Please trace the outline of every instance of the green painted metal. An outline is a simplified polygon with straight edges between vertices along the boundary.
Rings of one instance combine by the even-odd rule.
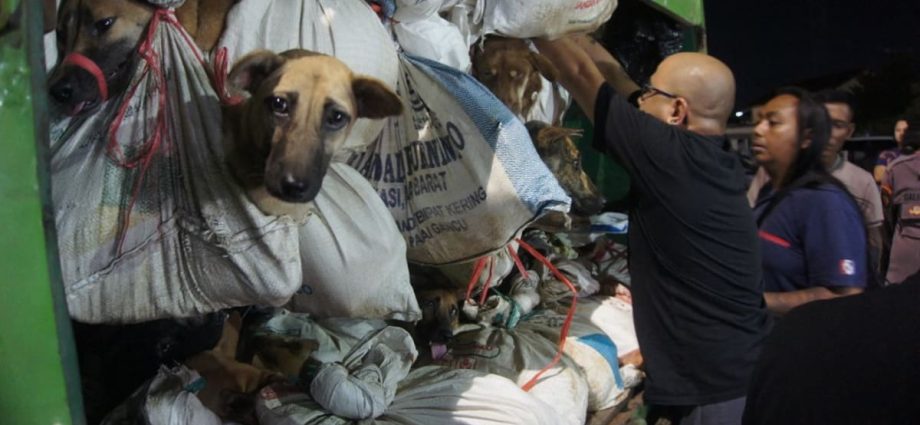
[[[648,3],[659,8],[680,21],[688,25],[695,26],[703,26],[705,19],[703,5],[703,0],[643,0]]]
[[[0,30],[10,22],[19,28],[0,33],[0,136],[3,140],[3,153],[0,157],[0,241],[0,372],[0,423],[21,425],[84,424],[75,353],[69,319],[63,297],[50,199],[47,122],[42,43],[42,3],[36,1],[2,0],[0,4]],[[22,6],[19,16],[11,12]]]

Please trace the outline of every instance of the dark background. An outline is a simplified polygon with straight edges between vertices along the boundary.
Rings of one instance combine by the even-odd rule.
[[[796,85],[812,90],[842,87],[852,92],[857,105],[857,135],[878,134],[890,135],[895,119],[903,114],[920,115],[920,0],[704,0],[705,18],[705,42],[708,52],[726,62],[734,71],[737,82],[736,110],[745,110],[766,100],[774,89],[787,85]],[[603,34],[603,42],[618,57],[635,81],[644,83],[663,57],[681,50],[697,50],[695,38],[702,39],[700,30],[684,26],[639,0],[620,0],[618,8]]]
[[[920,51],[920,0],[708,0],[704,0],[708,49],[709,53],[722,59],[734,70],[738,85],[737,104],[740,108],[762,101],[777,87],[792,84],[815,90],[844,85],[854,92],[859,110],[856,123],[866,132],[889,131],[895,117],[903,113],[920,113],[916,99],[920,96],[917,74]]]

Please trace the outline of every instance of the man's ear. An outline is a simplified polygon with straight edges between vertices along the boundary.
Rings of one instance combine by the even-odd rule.
[[[544,78],[552,82],[556,81],[558,74],[557,68],[544,56],[535,52],[530,52],[530,58],[531,62]]]
[[[283,65],[285,58],[269,50],[258,50],[244,56],[236,61],[229,74],[228,81],[231,87],[233,87],[244,90],[250,93],[254,93],[266,78]]]
[[[689,115],[689,106],[687,102],[684,98],[679,97],[672,100],[674,107],[673,111],[669,120],[669,124],[678,125],[685,127],[688,125]]]
[[[378,119],[401,114],[403,110],[403,105],[401,99],[381,81],[370,77],[356,76],[352,82],[352,90],[357,103],[357,116],[365,118]]]

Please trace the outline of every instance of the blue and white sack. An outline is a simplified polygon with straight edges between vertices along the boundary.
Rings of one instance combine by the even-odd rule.
[[[405,114],[389,119],[380,136],[363,152],[353,153],[346,161],[371,182],[393,215],[407,243],[409,261],[427,264],[443,264],[473,259],[504,247],[526,225],[548,209],[568,211],[570,200],[538,155],[524,126],[490,91],[465,72],[425,59],[401,56],[397,92],[404,102]]]

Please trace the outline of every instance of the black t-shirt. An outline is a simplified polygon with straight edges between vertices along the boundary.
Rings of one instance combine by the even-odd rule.
[[[693,405],[714,403],[745,396],[747,385],[770,321],[765,309],[761,276],[760,245],[752,212],[747,202],[744,170],[737,156],[726,150],[727,142],[724,138],[699,135],[662,122],[630,106],[605,83],[599,90],[596,109],[595,147],[612,153],[630,173],[632,202],[628,237],[636,329],[647,368],[645,399],[654,404],[673,405]]]
[[[858,295],[813,302],[795,309],[781,320],[764,345],[761,357],[753,375],[743,423],[748,425],[769,424],[898,424],[917,423],[920,414],[920,306],[920,273],[904,283]]]

